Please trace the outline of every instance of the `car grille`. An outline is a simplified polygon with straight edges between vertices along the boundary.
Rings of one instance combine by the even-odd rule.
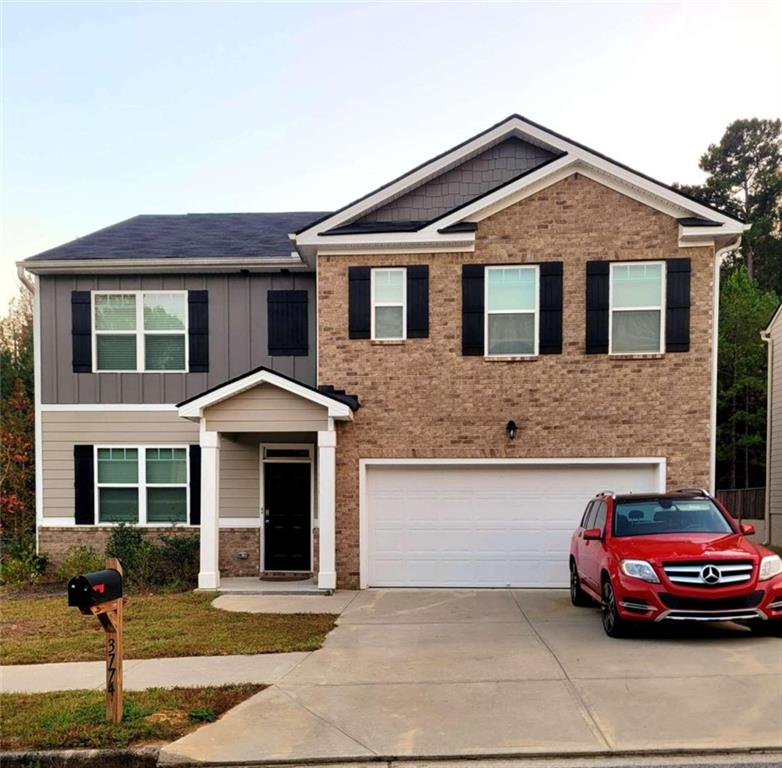
[[[666,607],[670,609],[686,611],[728,611],[755,607],[761,602],[764,592],[756,591],[747,595],[733,598],[716,598],[718,599],[681,597],[663,593],[659,593],[659,598]]]
[[[704,561],[702,562],[685,562],[663,563],[663,569],[668,579],[672,582],[678,584],[710,588],[738,584],[749,581],[752,577],[753,563],[749,561]]]

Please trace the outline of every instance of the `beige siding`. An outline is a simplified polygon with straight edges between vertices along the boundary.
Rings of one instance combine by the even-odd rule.
[[[771,334],[772,341],[770,345],[772,356],[772,387],[769,417],[771,421],[771,444],[768,457],[769,467],[769,496],[771,520],[771,539],[773,544],[782,545],[782,322],[777,321],[772,329]]]
[[[173,411],[107,411],[42,412],[43,474],[43,517],[74,517],[74,471],[73,446],[77,444],[142,445],[190,444],[198,442],[198,424],[181,418]]]
[[[327,409],[272,385],[262,384],[204,410],[207,430],[231,433],[244,432],[267,432],[271,431],[294,432],[327,430],[328,426]]]
[[[240,436],[236,439],[231,439],[223,435],[220,442],[220,517],[231,517],[258,518],[260,514],[259,445],[256,436]]]

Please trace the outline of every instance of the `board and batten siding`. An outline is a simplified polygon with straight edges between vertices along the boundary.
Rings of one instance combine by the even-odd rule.
[[[77,444],[121,446],[126,445],[156,446],[196,444],[199,439],[199,424],[177,416],[176,411],[46,411],[42,412],[43,474],[43,518],[74,518],[74,463],[73,446]],[[243,435],[236,439],[221,436],[220,465],[221,497],[220,502],[220,518],[258,518],[260,513],[259,442],[265,438],[261,435]],[[295,435],[295,441],[313,442],[311,437]]]
[[[98,276],[41,276],[39,284],[41,315],[41,376],[42,404],[149,404],[176,403],[262,365],[312,386],[316,381],[315,279],[313,273],[297,273],[188,275]],[[72,367],[71,316],[71,291],[76,290],[205,290],[209,291],[209,373],[74,373]],[[267,311],[267,290],[308,290],[308,326],[309,355],[300,357],[272,357],[268,356]]]
[[[770,541],[777,545],[782,545],[782,322],[778,321],[772,327],[771,331],[772,361],[772,388],[770,400],[770,410],[768,417],[771,421],[771,444],[767,459],[768,463],[770,530]]]
[[[326,408],[270,384],[262,384],[203,410],[207,430],[230,433],[245,432],[314,432],[328,429],[328,416]]]

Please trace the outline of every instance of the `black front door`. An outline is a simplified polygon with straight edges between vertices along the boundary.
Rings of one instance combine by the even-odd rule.
[[[310,463],[264,463],[264,571],[309,571],[311,567],[310,556],[310,512],[311,500]]]

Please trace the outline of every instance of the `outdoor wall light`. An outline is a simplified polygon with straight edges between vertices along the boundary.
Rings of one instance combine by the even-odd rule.
[[[514,440],[516,437],[518,429],[515,421],[511,420],[506,423],[505,430],[510,440]]]

